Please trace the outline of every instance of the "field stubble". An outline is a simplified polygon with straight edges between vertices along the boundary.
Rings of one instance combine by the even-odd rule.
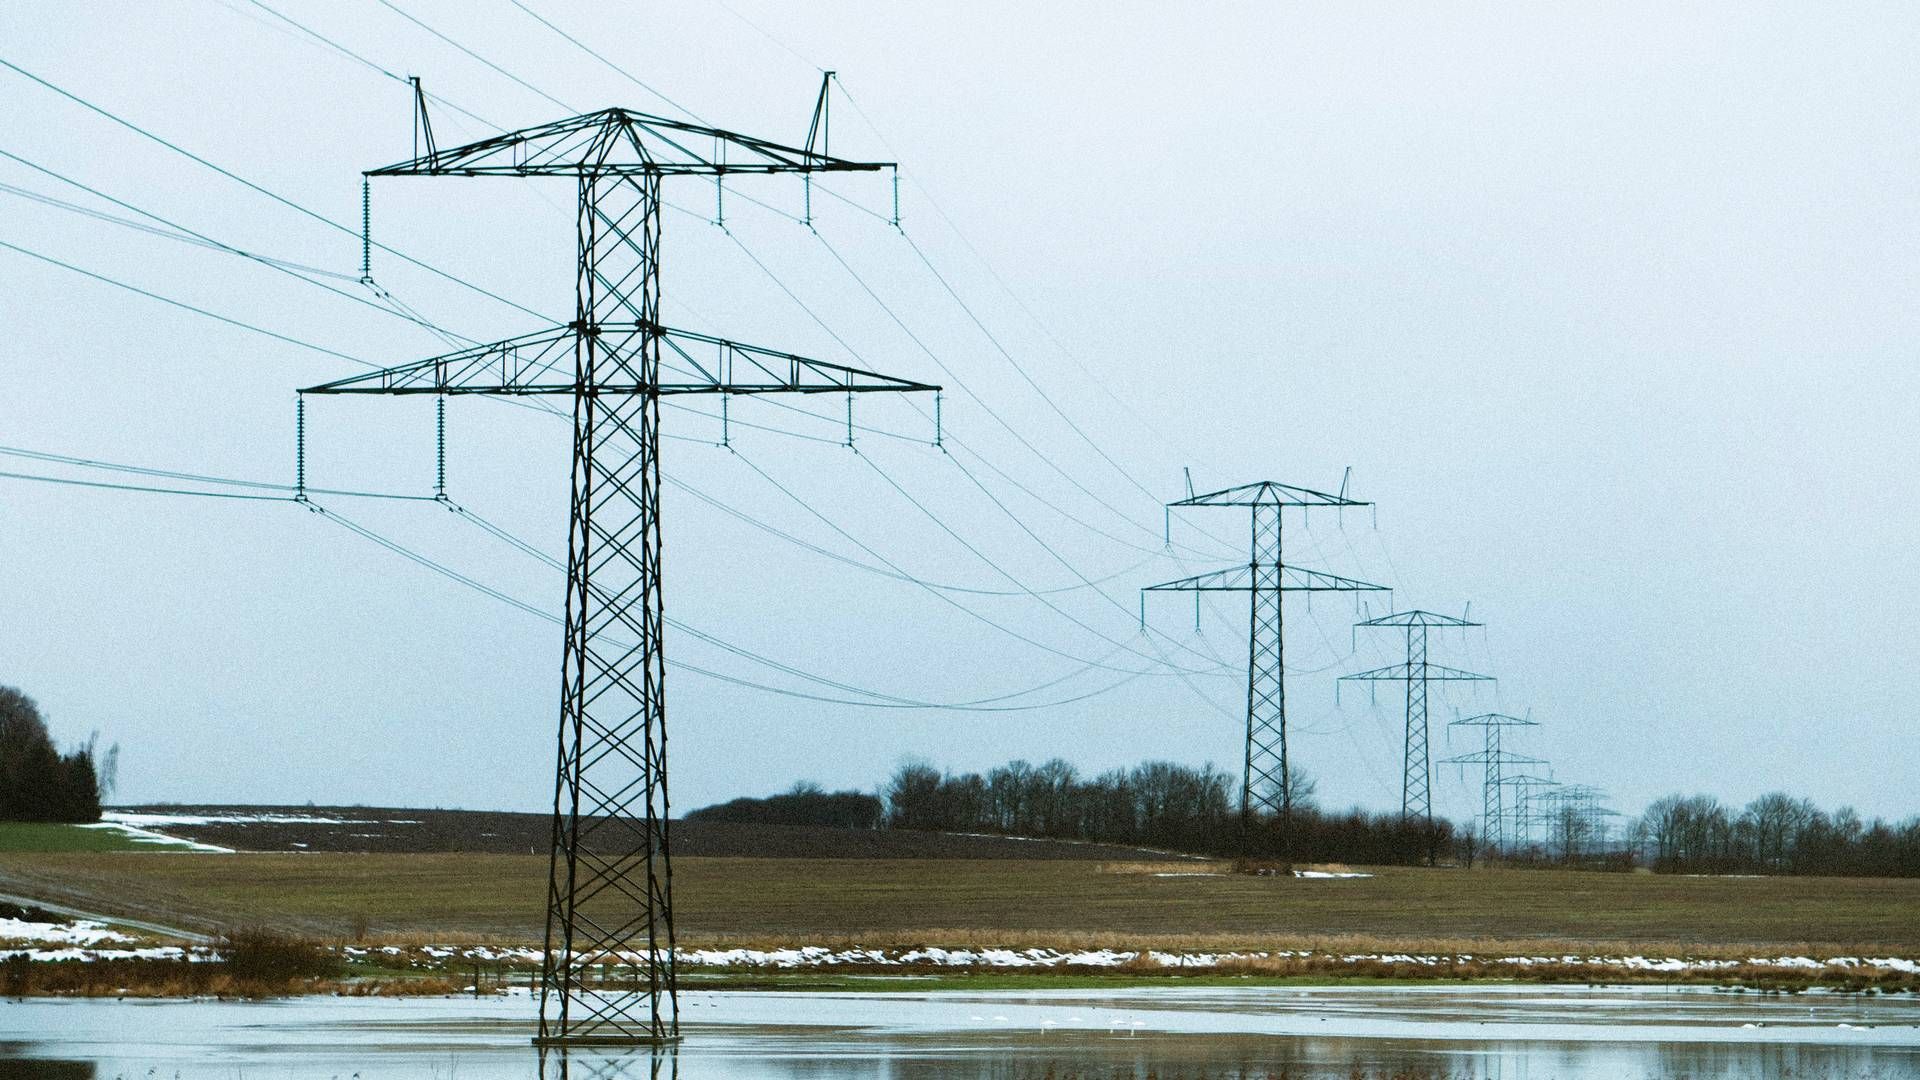
[[[685,858],[674,860],[679,941],[688,946],[917,946],[1201,951],[1302,950],[1337,953],[1588,954],[1742,958],[1755,955],[1920,955],[1920,881],[1889,879],[1701,878],[1543,870],[1377,869],[1371,878],[1320,880],[1234,875],[1222,864],[1176,863],[1182,876],[1158,876],[1157,864],[1060,861]],[[145,918],[195,931],[260,925],[328,940],[403,944],[532,943],[541,936],[547,865],[545,856],[466,854],[270,854],[200,855],[143,853],[0,854],[0,889],[112,915]]]

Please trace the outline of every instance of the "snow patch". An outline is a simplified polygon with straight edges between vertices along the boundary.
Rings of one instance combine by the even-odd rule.
[[[197,852],[231,854],[235,849],[202,843],[157,832],[118,820],[102,820],[101,822],[78,825],[79,828],[111,831],[116,832],[137,843],[151,844],[157,847]],[[103,818],[111,819],[116,815],[104,814]]]
[[[87,946],[117,942],[130,942],[133,938],[107,928],[102,922],[82,920],[66,923],[36,922],[13,918],[0,918],[0,942],[15,943],[42,943]]]
[[[364,825],[402,822],[385,822],[368,819],[349,819],[312,814],[266,813],[177,814],[109,811],[102,814],[103,820],[139,827],[196,826],[238,824]]]

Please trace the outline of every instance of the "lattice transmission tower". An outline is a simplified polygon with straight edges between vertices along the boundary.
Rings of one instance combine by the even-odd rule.
[[[1143,619],[1145,593],[1173,591],[1250,593],[1248,683],[1241,808],[1242,841],[1247,843],[1256,809],[1278,815],[1284,831],[1291,826],[1292,794],[1286,738],[1283,617],[1283,593],[1333,591],[1345,592],[1384,591],[1388,587],[1286,565],[1283,560],[1283,509],[1287,507],[1317,508],[1371,505],[1344,496],[1266,481],[1192,497],[1169,504],[1170,508],[1235,506],[1251,509],[1250,562],[1245,565],[1151,586],[1143,589]]]
[[[1511,753],[1502,747],[1502,734],[1505,728],[1515,726],[1538,726],[1534,720],[1498,713],[1488,713],[1452,721],[1450,726],[1483,728],[1484,744],[1482,751],[1446,758],[1448,764],[1482,764],[1483,770],[1482,839],[1491,851],[1504,851],[1508,830],[1503,796],[1506,766],[1544,764],[1544,760]]]
[[[1545,793],[1560,785],[1559,780],[1533,773],[1503,775],[1503,785],[1514,789],[1515,793],[1510,813],[1513,826],[1512,836],[1515,847],[1523,851],[1531,849],[1534,843],[1534,827],[1539,817],[1540,802]]]
[[[1397,628],[1405,631],[1406,662],[1341,677],[1343,681],[1395,681],[1404,683],[1406,708],[1403,766],[1402,817],[1420,818],[1431,826],[1431,765],[1428,724],[1429,683],[1436,681],[1487,681],[1493,677],[1429,663],[1428,634],[1431,628],[1463,628],[1483,625],[1466,619],[1419,610],[1410,610],[1356,623],[1359,628]]]
[[[825,89],[804,148],[614,107],[441,150],[419,114],[415,138],[425,131],[424,156],[367,172],[366,177],[566,177],[577,186],[574,320],[525,335],[308,388],[302,394],[555,395],[572,401],[573,447],[560,718],[538,1042],[544,1045],[670,1041],[679,1035],[667,787],[660,503],[660,398],[671,395],[846,394],[873,392],[935,391],[938,387],[664,326],[660,321],[662,184],[668,177],[722,177],[889,169],[893,164],[839,159],[826,154]]]

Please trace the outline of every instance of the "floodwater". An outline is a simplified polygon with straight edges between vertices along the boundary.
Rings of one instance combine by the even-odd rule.
[[[525,994],[484,999],[295,999],[266,1002],[43,1000],[0,1002],[0,1080],[26,1076],[51,1080],[348,1080],[527,1080],[563,1076],[570,1080],[925,1080],[948,1077],[1050,1080],[1329,1078],[1552,1080],[1564,1078],[1899,1078],[1920,1076],[1920,998],[1910,995],[1732,993],[1699,988],[1500,987],[1139,988],[1130,990],[886,993],[683,992],[683,1040],[671,1053],[589,1051],[541,1060],[530,1044],[533,1004]]]

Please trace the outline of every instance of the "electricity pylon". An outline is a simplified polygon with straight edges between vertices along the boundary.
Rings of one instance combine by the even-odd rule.
[[[1535,804],[1543,797],[1541,791],[1559,786],[1560,782],[1551,777],[1534,774],[1503,775],[1503,784],[1517,789],[1512,814],[1516,846],[1524,849],[1533,847],[1533,826],[1539,813]]]
[[[1251,508],[1250,564],[1147,587],[1143,593],[1162,591],[1225,591],[1250,593],[1250,618],[1247,711],[1241,807],[1242,842],[1248,843],[1255,806],[1280,816],[1284,834],[1291,824],[1292,794],[1286,741],[1282,594],[1297,591],[1383,591],[1386,587],[1284,564],[1282,509],[1291,505],[1306,508],[1365,506],[1369,503],[1303,488],[1265,481],[1188,498],[1168,505],[1173,508],[1207,506],[1243,506]]]
[[[1585,853],[1589,845],[1603,850],[1607,839],[1604,818],[1621,816],[1618,812],[1600,805],[1606,797],[1604,791],[1589,784],[1560,784],[1531,799],[1541,805],[1534,818],[1545,826],[1547,843],[1559,845],[1561,859],[1571,862]]]
[[[1502,731],[1509,726],[1538,726],[1536,721],[1499,713],[1488,713],[1452,721],[1450,726],[1482,727],[1484,734],[1484,749],[1478,753],[1461,755],[1445,759],[1446,763],[1465,764],[1482,764],[1484,768],[1482,821],[1483,841],[1495,852],[1503,850],[1505,839],[1505,815],[1503,805],[1504,767],[1510,764],[1544,764],[1543,760],[1509,753],[1502,748]]]
[[[1341,677],[1343,681],[1403,681],[1406,689],[1406,712],[1402,816],[1423,818],[1430,827],[1432,820],[1431,797],[1431,766],[1428,729],[1428,684],[1433,681],[1487,681],[1493,677],[1428,663],[1428,632],[1430,628],[1462,628],[1483,625],[1465,619],[1413,609],[1360,622],[1355,625],[1364,628],[1392,627],[1405,629],[1407,662]]]
[[[666,177],[777,174],[881,170],[891,164],[836,159],[825,154],[824,109],[818,105],[805,149],[615,107],[440,150],[427,130],[424,156],[367,172],[366,176],[568,177],[577,183],[576,315],[565,325],[309,388],[315,394],[556,395],[572,399],[574,428],[560,721],[538,1043],[543,1045],[668,1041],[678,1037],[666,760],[659,454],[661,397],[694,394],[847,394],[870,392],[936,391],[934,386],[666,327],[660,323],[661,186]]]

